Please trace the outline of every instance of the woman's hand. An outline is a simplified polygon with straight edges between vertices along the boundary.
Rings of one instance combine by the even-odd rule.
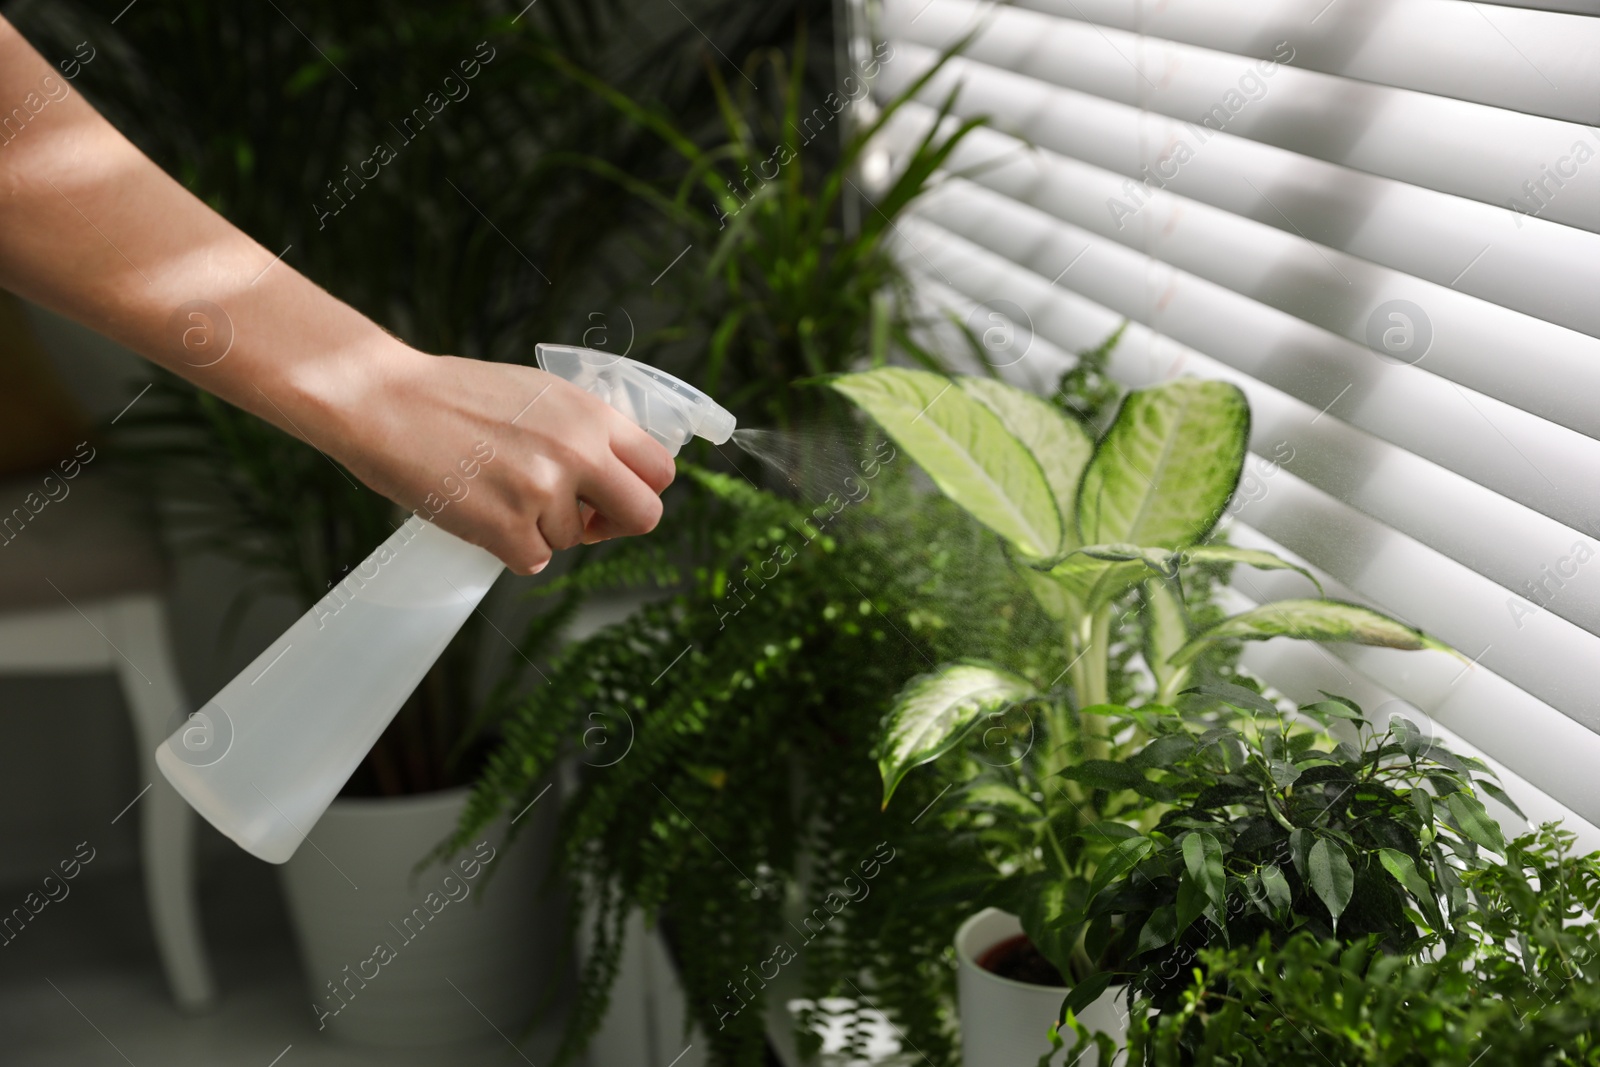
[[[675,470],[664,448],[610,407],[567,382],[536,369],[418,353],[309,281],[182,188],[117,132],[0,17],[0,100],[15,101],[42,90],[52,101],[0,150],[0,285],[85,324],[335,457],[377,491],[494,553],[520,574],[537,572],[555,549],[653,529],[662,513],[659,497]]]
[[[538,573],[556,551],[613,537],[648,533],[663,513],[659,494],[672,482],[676,468],[664,447],[608,405],[559,377],[527,367],[420,353],[397,343],[381,358],[366,362],[371,379],[356,395],[335,396],[314,385],[310,391],[327,397],[325,425],[335,431],[322,445],[368,485],[451,532],[494,553],[519,574]]]

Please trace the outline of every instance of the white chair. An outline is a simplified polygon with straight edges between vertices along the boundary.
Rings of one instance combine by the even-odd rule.
[[[0,674],[115,673],[134,719],[140,787],[151,786],[135,804],[140,822],[142,868],[151,924],[172,995],[180,1006],[197,1010],[214,999],[214,986],[201,935],[194,879],[194,813],[156,769],[154,749],[182,721],[188,709],[175,668],[162,598],[169,576],[157,537],[130,502],[91,464],[70,481],[56,477],[52,491],[64,495],[38,510],[0,511]],[[0,508],[19,506],[33,493],[35,503],[45,498],[42,473],[0,485]]]

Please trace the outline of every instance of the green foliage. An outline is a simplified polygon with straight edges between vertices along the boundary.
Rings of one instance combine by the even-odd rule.
[[[276,254],[323,286],[423,350],[527,362],[537,341],[579,341],[594,312],[614,311],[613,289],[655,274],[663,264],[622,264],[614,254],[616,240],[635,226],[625,191],[560,163],[566,152],[600,153],[622,171],[654,174],[664,166],[664,149],[572,83],[548,61],[552,50],[669,109],[696,135],[718,110],[700,61],[712,53],[700,28],[736,59],[791,39],[797,19],[828,20],[829,8],[822,0],[786,0],[757,6],[722,0],[695,5],[693,26],[666,9],[672,31],[640,44],[639,14],[620,0],[544,0],[534,5],[468,0],[420,5],[403,0],[353,0],[331,5],[222,4],[185,0],[142,6],[111,25],[102,5],[76,0],[22,0],[6,13],[49,59],[68,55],[84,39],[98,51],[73,84],[178,181]],[[368,162],[382,143],[395,155],[380,167]],[[475,78],[464,79],[461,64],[477,63]]]
[[[844,997],[886,1009],[935,1063],[951,1063],[949,938],[973,897],[947,884],[969,847],[938,828],[938,808],[916,821],[942,788],[931,780],[905,783],[891,810],[878,810],[879,772],[871,754],[888,700],[907,679],[960,650],[988,654],[1036,677],[1026,657],[1047,625],[983,531],[942,498],[918,496],[901,469],[885,461],[875,479],[862,473],[856,504],[805,508],[721,475],[683,468],[713,499],[705,560],[682,571],[683,586],[626,620],[565,648],[545,671],[549,678],[512,712],[473,798],[460,842],[503,812],[515,813],[535,797],[565,754],[584,764],[580,788],[562,809],[560,870],[578,881],[590,910],[576,919],[593,945],[562,1056],[574,1055],[603,1016],[625,917],[638,908],[671,930],[692,1010],[720,1063],[760,1063],[763,993],[753,976],[781,943],[793,947],[811,998]],[[548,588],[557,599],[574,582],[592,588],[587,564]],[[605,564],[644,548],[631,542],[612,547]],[[797,915],[783,910],[791,887],[804,896]]]
[[[929,187],[932,178],[981,119],[952,120],[953,129],[942,133],[938,122],[900,159],[888,186],[869,199],[853,179],[870,141],[941,69],[942,59],[861,123],[843,104],[843,75],[861,84],[864,71],[835,72],[840,78],[820,103],[802,92],[807,36],[802,30],[790,55],[771,49],[750,76],[731,82],[714,66],[709,75],[722,122],[715,138],[697,137],[668,106],[627,92],[553,52],[550,62],[609,105],[631,128],[663,146],[675,159],[658,173],[625,167],[589,152],[569,153],[568,162],[630,193],[641,207],[653,251],[682,248],[684,259],[639,288],[682,312],[644,342],[648,346],[679,342],[665,360],[675,372],[695,382],[747,422],[789,426],[819,414],[828,394],[783,388],[795,380],[844,370],[861,362],[882,363],[891,347],[931,367],[941,362],[917,341],[908,279],[891,247],[896,221]],[[952,96],[938,115],[950,116]]]
[[[1433,649],[1459,655],[1446,645],[1413,628],[1369,608],[1345,602],[1326,599],[1291,599],[1270,603],[1229,618],[1195,637],[1190,643],[1170,656],[1168,661],[1177,666],[1185,665],[1211,643],[1228,640],[1267,640],[1277,636],[1320,641],[1345,641],[1408,650]]]
[[[1233,712],[1176,721],[1124,759],[1077,764],[1061,774],[1098,792],[1132,790],[1163,805],[1153,829],[1118,843],[1125,849],[1142,848],[1137,860],[1107,878],[1103,864],[1081,910],[1061,916],[1061,925],[1082,930],[1086,945],[1123,981],[1163,1011],[1175,1009],[1197,952],[1210,945],[1248,945],[1264,935],[1275,945],[1299,931],[1352,944],[1367,938],[1385,954],[1409,954],[1462,942],[1469,899],[1462,878],[1507,849],[1473,790],[1491,777],[1481,760],[1452,754],[1398,716],[1380,730],[1368,724],[1355,704],[1328,700],[1300,709],[1312,719],[1349,721],[1358,727],[1358,743],[1341,742],[1284,715],[1257,694],[1235,687],[1214,687],[1205,694],[1233,705]]]
[[[168,173],[264,246],[262,266],[281,248],[285,261],[421,350],[523,362],[539,340],[590,341],[594,315],[615,312],[618,292],[659,272],[660,264],[627,263],[614,254],[620,238],[636,229],[627,191],[565,164],[580,149],[625,172],[658,174],[671,151],[596,97],[572,91],[571,79],[550,57],[600,71],[627,91],[656,100],[697,137],[720,115],[719,95],[699,69],[707,32],[738,57],[790,40],[797,21],[832,17],[822,0],[702,4],[680,28],[640,49],[635,13],[617,1],[548,0],[530,7],[478,0],[419,6],[402,0],[370,0],[301,9],[184,0],[141,7],[116,20],[81,0],[22,0],[6,14],[49,59],[70,55],[81,40],[96,50],[73,84]],[[173,378],[158,375],[157,385],[118,425],[114,443],[169,508],[185,544],[233,557],[251,573],[228,612],[229,630],[260,594],[285,594],[306,609],[396,527],[394,508],[317,450]],[[509,676],[484,703],[475,692],[483,641],[481,616],[473,615],[347,787],[353,792],[414,792],[456,784],[469,772],[473,744],[516,686]],[[817,69],[795,82],[798,108],[819,97]]]
[[[1126,390],[1107,372],[1110,358],[1126,332],[1128,324],[1125,320],[1095,347],[1079,352],[1073,364],[1061,373],[1050,401],[1067,415],[1087,426],[1094,437],[1098,437],[1109,425]]]
[[[1081,544],[1101,544],[1115,542],[1178,549],[1195,544],[1215,526],[1238,482],[1249,434],[1249,408],[1242,393],[1231,384],[1181,379],[1129,394],[1085,470],[1078,490],[1077,519]]]
[[[1337,1067],[1516,1067],[1600,1063],[1600,930],[1593,918],[1600,905],[1600,855],[1574,856],[1571,835],[1547,826],[1509,842],[1506,860],[1462,874],[1476,905],[1462,917],[1473,933],[1432,958],[1387,954],[1376,935],[1351,942],[1320,938],[1308,927],[1275,944],[1272,936],[1202,949],[1171,1010],[1151,1016],[1139,1005],[1132,1014],[1128,1062],[1136,1067],[1271,1067],[1290,1062],[1315,1062]]]
[[[1062,537],[1061,514],[1041,465],[1024,442],[991,407],[945,377],[929,372],[895,367],[844,375],[832,381],[833,388],[865,410],[921,465],[944,494],[1028,556],[1043,557],[1058,553]],[[1000,385],[998,389],[1022,393]]]
[[[955,378],[905,368],[880,368],[833,378],[832,386],[867,412],[918,462],[944,494],[1006,540],[1035,574],[1028,579],[1042,606],[1059,621],[1078,709],[1108,702],[1116,646],[1143,648],[1156,683],[1156,702],[1169,702],[1191,674],[1190,664],[1211,645],[1276,636],[1353,641],[1399,648],[1445,647],[1374,610],[1324,599],[1285,601],[1215,623],[1196,636],[1186,623],[1180,593],[1149,591],[1156,583],[1179,581],[1180,569],[1198,564],[1235,564],[1306,571],[1268,552],[1198,544],[1219,520],[1239,480],[1250,420],[1243,395],[1229,384],[1181,379],[1128,394],[1090,456],[1085,429],[1059,409],[999,381]],[[886,792],[912,766],[943,751],[991,709],[948,679],[943,686],[924,686],[898,703],[887,724]],[[1116,603],[1143,588],[1146,619],[1141,633],[1119,632]],[[1110,738],[1093,731],[1083,739],[1085,754],[1102,756]],[[1066,719],[1052,715],[1051,743],[1066,743]],[[1009,699],[1062,700],[1062,695],[1008,692]],[[917,738],[915,748],[895,752],[901,738]]]

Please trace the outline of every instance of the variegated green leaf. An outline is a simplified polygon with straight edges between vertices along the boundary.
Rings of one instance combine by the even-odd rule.
[[[1009,784],[993,780],[979,780],[968,785],[962,792],[961,797],[964,804],[975,808],[1006,809],[1030,818],[1042,816],[1043,812],[1036,801]]]
[[[1030,568],[1021,568],[1025,581],[1041,606],[1050,617],[1063,622],[1076,620],[1083,615],[1082,603],[1065,583],[1047,572]]]
[[[1189,673],[1188,666],[1175,666],[1168,661],[1189,639],[1189,625],[1185,608],[1175,582],[1151,580],[1142,585],[1143,655],[1157,682],[1157,702],[1166,704],[1180,691]]]
[[[1401,622],[1372,609],[1351,603],[1328,599],[1292,599],[1269,603],[1227,619],[1194,638],[1171,658],[1170,662],[1180,665],[1190,662],[1212,643],[1228,640],[1266,640],[1277,636],[1320,641],[1341,641],[1407,650],[1429,648],[1454,653],[1448,646]]]
[[[1078,495],[1079,540],[1085,544],[1127,543],[1172,549],[1194,544],[1215,525],[1237,486],[1245,453],[1249,427],[1249,408],[1241,391],[1223,382],[1182,379],[1129,394],[1084,472]]]
[[[1305,576],[1322,592],[1321,584],[1310,571],[1267,551],[1242,548],[1229,545],[1198,545],[1181,552],[1181,563],[1186,564],[1214,562],[1241,564],[1264,570],[1279,569],[1293,570]]]
[[[948,752],[983,716],[1037,695],[1033,685],[1017,675],[982,665],[958,663],[915,677],[904,687],[886,717],[878,761],[884,787],[884,807],[907,772]]]
[[[949,497],[1028,556],[1047,557],[1058,553],[1062,542],[1061,515],[1043,469],[1030,450],[991,409],[948,378],[926,371],[889,367],[837,377],[831,385],[871,415]]]
[[[1132,590],[1153,572],[1143,559],[1125,560],[1097,558],[1078,549],[1054,565],[1048,573],[1060,586],[1067,596],[1085,612],[1092,612]]]
[[[1058,552],[1076,547],[1076,506],[1078,486],[1094,448],[1093,439],[1080,424],[1037,395],[993,379],[962,375],[955,380],[962,389],[988,407],[1029,450],[1040,465],[1054,497],[1061,519],[1064,537]]]

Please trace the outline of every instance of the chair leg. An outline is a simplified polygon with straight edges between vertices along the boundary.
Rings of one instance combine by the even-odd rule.
[[[149,912],[158,948],[174,999],[181,1007],[200,1010],[215,999],[215,989],[202,937],[195,882],[194,855],[195,813],[166,780],[155,763],[154,751],[180,722],[187,708],[171,652],[164,608],[157,596],[121,600],[107,612],[114,631],[110,636],[122,653],[116,667],[134,719],[141,779],[152,786],[140,802],[142,866]]]

